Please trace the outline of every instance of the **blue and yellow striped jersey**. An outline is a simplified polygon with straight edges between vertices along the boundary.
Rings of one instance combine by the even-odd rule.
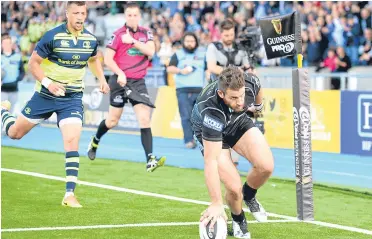
[[[66,89],[66,93],[78,92],[82,92],[84,88],[84,84],[83,79],[85,75],[85,69],[89,58],[96,55],[97,53],[98,42],[95,36],[85,29],[80,32],[77,37],[70,33],[65,22],[64,23],[46,32],[37,44],[35,50],[40,57],[44,58],[41,65],[45,75],[53,81],[63,84]],[[44,95],[53,96],[45,87],[41,85],[39,81],[36,81],[35,90]]]

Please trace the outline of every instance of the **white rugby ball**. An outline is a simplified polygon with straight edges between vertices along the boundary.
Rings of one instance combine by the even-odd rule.
[[[200,239],[226,239],[227,237],[227,225],[225,221],[222,217],[219,217],[216,222],[214,226],[213,230],[209,230],[209,226],[210,222],[209,222],[206,227],[201,221],[199,224],[199,231]]]

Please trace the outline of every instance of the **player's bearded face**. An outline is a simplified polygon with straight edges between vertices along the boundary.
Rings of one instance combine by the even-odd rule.
[[[141,17],[140,10],[138,8],[134,7],[130,8],[127,8],[125,11],[125,17],[126,23],[129,27],[134,28],[136,28],[138,26],[141,19]]]
[[[223,95],[223,99],[225,104],[235,112],[240,112],[244,110],[245,110],[244,99],[245,101],[245,87],[240,88],[242,89],[236,90],[227,89],[225,93],[221,92]]]
[[[223,43],[224,44],[229,46],[230,45],[233,43],[235,36],[234,28],[227,30],[223,30],[221,34],[221,39]]]
[[[81,31],[83,28],[84,23],[86,19],[87,14],[87,10],[86,5],[80,6],[79,6],[75,4],[71,4],[67,10],[67,18],[70,25],[75,31]]]

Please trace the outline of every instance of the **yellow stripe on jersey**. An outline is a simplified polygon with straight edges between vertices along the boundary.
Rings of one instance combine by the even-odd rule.
[[[86,72],[86,68],[76,69],[64,67],[57,64],[48,60],[49,59],[44,59],[42,62],[41,67],[47,77],[57,82],[64,84],[65,87],[70,89],[70,90],[75,92],[79,92],[83,90],[84,86],[83,78],[84,78]],[[36,83],[35,90],[39,92],[41,91],[41,85],[39,81],[36,81]]]
[[[91,53],[95,50],[93,48],[89,49],[83,48],[55,48],[52,50],[56,52],[58,51],[69,52],[71,53],[79,51],[82,52]]]

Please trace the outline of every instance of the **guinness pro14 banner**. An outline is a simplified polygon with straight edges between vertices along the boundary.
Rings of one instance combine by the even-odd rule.
[[[295,12],[289,14],[280,16],[273,17],[263,18],[258,21],[260,26],[262,35],[267,58],[269,59],[278,58],[282,57],[289,56],[296,54],[295,43]]]

